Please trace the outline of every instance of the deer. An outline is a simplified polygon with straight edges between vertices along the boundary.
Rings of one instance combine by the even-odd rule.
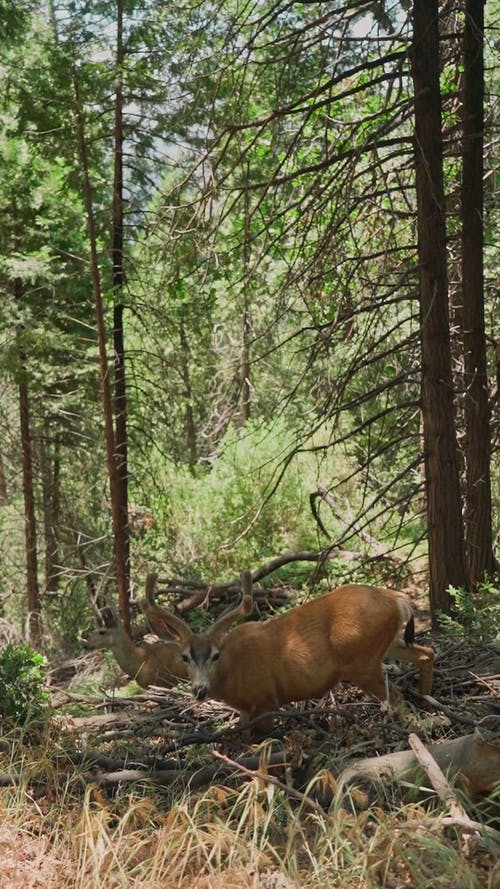
[[[361,584],[346,584],[264,621],[247,621],[229,629],[235,622],[250,615],[253,609],[252,576],[248,570],[241,574],[242,594],[240,603],[224,614],[205,632],[195,633],[184,620],[156,603],[152,587],[140,606],[151,628],[160,636],[176,637],[195,699],[215,698],[239,711],[241,727],[251,721],[257,734],[268,735],[274,726],[272,713],[287,703],[320,697],[345,679],[382,702],[388,698],[382,666],[383,658],[392,658],[415,665],[419,675],[419,691],[423,696],[431,692],[434,657],[434,649],[415,644],[415,623],[409,597],[404,593]]]
[[[153,685],[169,689],[180,681],[188,679],[188,672],[178,646],[174,640],[151,642],[144,641],[135,645],[113,607],[107,606],[100,611],[101,625],[84,642],[84,647],[88,650],[111,650],[119,665],[126,674],[143,688]]]

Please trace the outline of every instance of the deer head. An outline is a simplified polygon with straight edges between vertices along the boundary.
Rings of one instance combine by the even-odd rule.
[[[160,636],[174,636],[177,640],[187,672],[191,680],[193,692],[197,699],[202,700],[206,698],[212,685],[212,677],[224,645],[224,638],[231,626],[237,621],[250,614],[253,608],[252,585],[252,577],[250,571],[244,571],[241,576],[242,596],[240,603],[221,616],[205,633],[195,633],[183,619],[156,604],[154,597],[156,583],[153,577],[146,587],[146,598],[139,604],[152,630]]]

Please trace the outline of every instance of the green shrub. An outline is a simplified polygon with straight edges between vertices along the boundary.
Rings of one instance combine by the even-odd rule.
[[[449,587],[448,591],[453,601],[453,615],[440,614],[439,622],[444,632],[452,634],[467,632],[478,635],[487,642],[500,638],[500,588],[489,581],[479,584],[477,590],[473,593],[463,588]]]
[[[31,722],[45,719],[48,714],[48,692],[44,686],[44,677],[47,664],[45,657],[32,649],[26,644],[9,644],[0,655],[0,716],[11,724],[26,725]]]
[[[165,464],[158,465],[156,476],[167,496],[160,495],[152,507],[156,517],[156,540],[150,532],[151,556],[170,569],[197,576],[226,578],[244,567],[254,567],[269,558],[290,549],[318,548],[316,528],[309,507],[309,494],[317,483],[313,460],[295,460],[273,490],[281,472],[283,458],[292,447],[293,435],[277,422],[271,427],[249,423],[244,430],[230,429],[221,444],[220,451],[207,470],[198,470],[195,476],[187,468]],[[141,540],[143,552],[147,541]]]
[[[154,446],[147,453],[147,471],[138,472],[131,489],[131,501],[146,504],[156,518],[155,525],[139,538],[132,540],[132,563],[162,565],[162,573],[198,579],[227,580],[245,567],[253,569],[274,557],[288,551],[321,549],[344,533],[355,515],[366,507],[367,492],[355,472],[355,462],[340,444],[333,450],[328,447],[331,431],[325,426],[319,427],[307,441],[301,441],[279,416],[267,423],[251,420],[242,428],[229,427],[212,458],[194,469],[165,460],[165,455]],[[380,503],[374,506],[375,517],[372,524],[365,518],[361,524],[365,530],[386,545],[412,556],[423,536],[421,519],[410,512],[404,521],[397,510],[381,509]],[[311,509],[310,496],[321,485],[332,490],[333,510],[326,504],[317,504],[328,535],[320,533]],[[279,577],[298,587],[315,569],[311,563],[295,563],[280,571]],[[354,524],[342,547],[360,552],[369,547],[358,535]],[[325,571],[341,583],[346,568],[329,563]],[[350,579],[353,566],[350,560],[348,566]]]

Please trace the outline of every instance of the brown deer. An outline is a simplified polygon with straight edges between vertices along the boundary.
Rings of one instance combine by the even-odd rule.
[[[180,681],[188,678],[188,671],[176,641],[160,641],[152,643],[144,641],[136,645],[125,629],[114,608],[107,606],[99,612],[103,625],[97,628],[84,642],[84,647],[90,650],[111,650],[120,667],[130,678],[135,680],[141,687],[146,688],[151,685],[170,688]]]
[[[345,585],[263,622],[246,622],[227,632],[231,624],[253,611],[251,572],[242,572],[243,597],[240,604],[221,617],[205,633],[194,633],[185,621],[155,603],[152,588],[140,605],[152,629],[160,636],[173,634],[177,637],[194,695],[201,700],[209,696],[222,701],[239,711],[241,722],[252,720],[287,703],[321,696],[342,680],[347,680],[382,701],[386,699],[386,687],[381,662],[386,656],[415,664],[419,674],[419,690],[423,695],[431,692],[434,650],[414,644],[414,621],[409,600],[404,593],[358,584]],[[258,730],[266,734],[272,727],[272,717],[256,721]]]

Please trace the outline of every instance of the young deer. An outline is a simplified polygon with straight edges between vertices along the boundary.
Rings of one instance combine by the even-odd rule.
[[[145,641],[136,645],[126,631],[114,608],[105,606],[100,613],[104,625],[96,629],[84,643],[84,647],[91,650],[112,650],[114,656],[119,665],[126,674],[144,688],[152,685],[170,688],[180,680],[188,678],[188,672],[179,648],[175,641],[161,641],[150,643]]]
[[[153,631],[160,635],[173,634],[177,637],[194,695],[201,700],[209,696],[223,701],[239,711],[242,723],[274,710],[287,703],[321,696],[342,680],[347,680],[380,700],[386,700],[386,687],[382,670],[383,657],[394,658],[416,665],[419,673],[419,690],[423,695],[431,692],[434,655],[433,649],[414,644],[414,621],[408,597],[403,593],[364,585],[348,584],[263,622],[246,622],[227,632],[231,624],[252,612],[252,580],[250,572],[242,572],[243,597],[239,605],[221,617],[205,633],[194,633],[185,621],[156,604],[151,590],[140,604]],[[272,716],[257,722],[258,732],[267,733],[272,727]]]

